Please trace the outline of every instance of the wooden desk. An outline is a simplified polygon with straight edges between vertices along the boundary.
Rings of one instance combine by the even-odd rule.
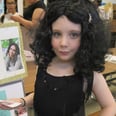
[[[116,5],[116,4],[113,4],[113,15],[113,19],[111,23],[111,32],[116,32],[116,19],[114,17],[115,17]]]
[[[96,112],[89,115],[90,116],[99,116],[99,112]]]
[[[103,75],[109,75],[113,73],[115,73],[116,75],[116,64],[115,63],[107,62],[105,64],[105,70],[103,71]],[[112,55],[116,55],[116,48],[112,48],[108,50],[113,53],[112,54]]]
[[[116,32],[116,19],[112,20],[110,28],[111,32]]]
[[[34,85],[36,77],[36,73],[37,67],[35,63],[34,64],[34,60],[33,62],[27,62],[27,67],[28,75],[25,79],[24,77],[24,89],[25,93],[29,93],[33,91],[34,91]]]
[[[107,62],[105,64],[105,70],[103,72],[104,77],[106,80],[108,85],[109,85],[114,81],[112,80],[116,80],[116,76],[114,78],[114,73],[116,75],[116,64],[115,63]],[[116,55],[116,48],[113,48],[108,50],[110,50],[111,53],[112,51],[112,55]],[[110,77],[110,78],[109,79],[109,77]]]

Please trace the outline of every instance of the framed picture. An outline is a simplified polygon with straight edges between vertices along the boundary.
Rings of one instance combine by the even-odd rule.
[[[1,24],[0,27],[0,64],[2,68],[0,68],[0,85],[3,84],[18,80],[22,79],[23,78],[27,75],[27,70],[25,57],[23,47],[22,36],[19,23],[4,23],[6,24]]]
[[[5,84],[0,86],[0,100],[8,99],[13,98],[19,98],[24,97],[25,93],[24,95],[24,91],[23,82],[21,81],[15,81],[17,82],[8,83],[10,84]],[[0,110],[0,116],[28,116],[27,109],[26,108],[22,110],[24,111],[20,113],[18,111],[21,109],[9,110]]]

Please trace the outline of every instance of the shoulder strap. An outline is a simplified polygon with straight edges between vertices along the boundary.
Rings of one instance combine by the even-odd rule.
[[[0,19],[0,22],[3,23],[4,21],[4,19],[5,15],[2,15]]]
[[[87,79],[85,77],[83,80],[83,92],[86,93],[87,87],[88,83],[87,85]]]

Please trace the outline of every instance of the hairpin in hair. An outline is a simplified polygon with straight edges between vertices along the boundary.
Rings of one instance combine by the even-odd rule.
[[[91,23],[92,19],[92,16],[89,12],[89,21],[88,19],[89,23]]]

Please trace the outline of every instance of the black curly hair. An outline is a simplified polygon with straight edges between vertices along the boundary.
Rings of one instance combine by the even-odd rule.
[[[41,22],[36,32],[35,40],[31,46],[32,49],[35,55],[36,61],[38,63],[39,67],[45,68],[45,70],[52,59],[55,55],[53,51],[52,50],[51,42],[52,30],[52,26],[53,22],[57,20],[60,17],[64,15],[65,16],[72,22],[76,24],[81,24],[82,29],[81,36],[81,43],[80,47],[78,51],[75,55],[75,64],[74,71],[78,76],[76,77],[80,77],[87,80],[87,94],[86,98],[88,99],[89,95],[91,94],[93,78],[93,71],[95,71],[100,72],[104,70],[104,56],[106,53],[109,46],[108,41],[107,41],[109,38],[108,30],[104,25],[97,12],[95,7],[92,3],[87,0],[76,0],[75,2],[70,0],[65,1],[61,0],[63,1],[55,2],[51,3],[49,7],[46,12],[44,19]]]

